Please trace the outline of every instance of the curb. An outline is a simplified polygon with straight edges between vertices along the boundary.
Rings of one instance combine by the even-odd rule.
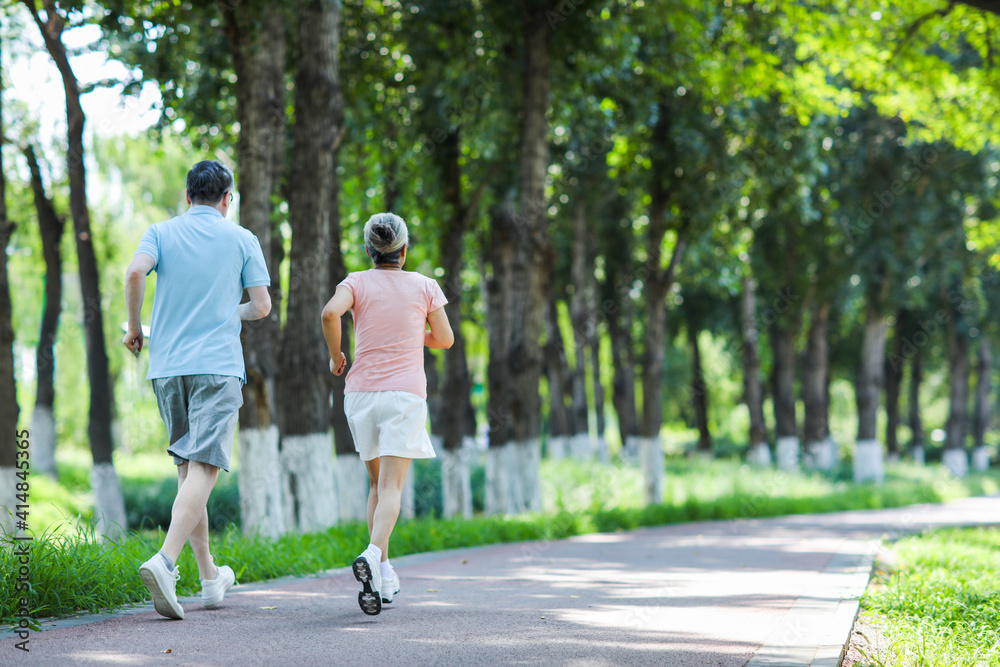
[[[857,543],[847,545],[841,552],[831,558],[826,566],[817,576],[808,593],[798,598],[775,629],[747,665],[747,667],[839,667],[843,659],[860,606],[860,598],[868,586],[875,558],[875,550],[857,551]]]

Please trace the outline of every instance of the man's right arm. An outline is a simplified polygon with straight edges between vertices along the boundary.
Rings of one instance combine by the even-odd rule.
[[[155,258],[143,252],[137,252],[126,271],[125,297],[128,321],[126,334],[123,339],[123,343],[133,354],[138,355],[143,345],[143,337],[140,318],[144,296],[146,275],[155,267]]]
[[[239,312],[241,320],[255,320],[260,319],[268,315],[271,309],[271,300],[269,294],[267,285],[261,285],[248,288],[247,289],[250,300],[239,305]]]

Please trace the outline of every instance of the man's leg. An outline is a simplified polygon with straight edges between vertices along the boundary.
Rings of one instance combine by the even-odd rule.
[[[388,542],[400,511],[401,495],[406,476],[412,459],[392,456],[383,456],[378,474],[378,500],[372,521],[371,542],[382,551],[382,560],[387,560]]]
[[[208,553],[207,536],[207,502],[218,476],[219,468],[197,461],[188,461],[185,478],[180,485],[173,505],[170,525],[160,551],[175,563],[184,544],[192,535],[200,522],[204,522],[204,553]],[[196,536],[192,544],[197,558],[200,546],[196,548],[194,542],[199,540],[200,536]],[[202,570],[203,559],[199,559],[199,569],[203,579],[205,574]]]
[[[199,578],[203,580],[215,579],[218,574],[209,546],[209,524],[207,506],[202,513],[202,517],[189,535],[188,540],[196,559],[199,571]],[[186,479],[189,462],[185,462],[178,466],[178,494]]]

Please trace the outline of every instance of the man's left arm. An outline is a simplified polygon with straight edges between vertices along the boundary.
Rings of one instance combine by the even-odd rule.
[[[127,331],[123,339],[123,344],[137,357],[143,346],[143,335],[141,325],[141,313],[144,297],[146,277],[155,265],[155,260],[152,256],[138,251],[134,256],[132,261],[126,270],[125,291],[126,306],[128,318]]]

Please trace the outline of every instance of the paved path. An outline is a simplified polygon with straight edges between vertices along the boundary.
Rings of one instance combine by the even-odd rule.
[[[206,611],[195,598],[184,600],[185,621],[165,620],[149,609],[45,624],[47,631],[31,633],[30,654],[15,650],[9,634],[0,635],[0,665],[296,665],[551,665],[584,666],[637,665],[720,666],[837,665],[881,538],[941,525],[1000,522],[1000,497],[968,499],[946,505],[755,520],[705,522],[610,534],[589,535],[561,541],[520,543],[406,557],[395,560],[403,591],[378,617],[364,616],[357,606],[357,585],[347,568],[311,577],[235,587],[220,607]]]

